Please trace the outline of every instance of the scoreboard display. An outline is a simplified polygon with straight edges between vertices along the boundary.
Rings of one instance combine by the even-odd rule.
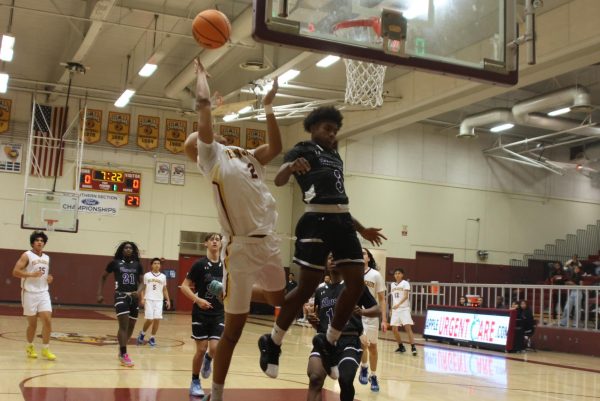
[[[139,207],[140,203],[141,173],[119,171],[106,169],[98,169],[91,167],[83,167],[81,171],[79,188],[81,190],[103,192],[110,192],[120,194],[125,194],[125,205],[132,207]]]

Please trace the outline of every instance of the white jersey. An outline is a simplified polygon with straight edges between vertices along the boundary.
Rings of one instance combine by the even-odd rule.
[[[148,272],[144,274],[143,281],[145,285],[144,294],[144,299],[149,300],[163,301],[164,297],[163,293],[163,289],[166,285],[166,278],[165,274],[161,273],[156,274],[152,272]]]
[[[405,296],[404,291],[410,292],[410,286],[409,281],[403,280],[399,283],[391,283],[391,287],[392,307],[398,306],[399,310],[400,309],[410,308],[409,296],[400,304],[400,300]]]
[[[364,279],[365,285],[369,290],[374,299],[379,303],[378,294],[386,291],[385,283],[383,278],[379,271],[374,269],[370,268],[364,274]]]
[[[39,277],[33,277],[21,278],[21,288],[28,292],[41,292],[48,291],[49,286],[48,285],[49,263],[50,257],[44,253],[40,256],[31,251],[26,252],[29,261],[25,270],[27,273],[31,273],[39,271],[43,271],[43,275]]]
[[[223,231],[227,236],[245,236],[268,235],[273,233],[277,218],[275,200],[265,183],[266,169],[254,156],[255,152],[232,146],[226,146],[214,141],[210,145],[198,140],[198,166],[201,172],[212,181],[215,200],[218,211],[219,220]]]

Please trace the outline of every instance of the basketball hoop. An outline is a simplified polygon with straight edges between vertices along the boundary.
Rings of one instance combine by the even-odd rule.
[[[54,223],[56,223],[60,220],[56,219],[44,219],[44,220],[46,223],[46,230],[49,231],[54,231]]]
[[[383,88],[386,66],[352,59],[344,59],[346,70],[346,74],[347,82],[345,96],[345,102],[354,105],[360,105],[373,108],[383,105]],[[378,45],[383,43],[381,36],[381,20],[377,17],[373,17],[368,19],[344,20],[333,27],[333,33],[338,37],[359,42]]]

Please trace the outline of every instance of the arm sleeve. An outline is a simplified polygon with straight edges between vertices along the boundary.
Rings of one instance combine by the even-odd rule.
[[[367,288],[365,288],[358,302],[358,306],[360,306],[366,309],[374,306],[377,305],[377,302],[370,292]]]
[[[203,174],[208,175],[216,164],[217,160],[218,153],[224,146],[214,140],[211,144],[207,144],[198,139],[197,144],[198,156],[197,160],[197,164],[200,170]]]

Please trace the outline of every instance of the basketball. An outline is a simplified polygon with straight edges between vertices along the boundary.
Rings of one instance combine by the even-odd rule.
[[[229,39],[231,31],[231,24],[225,14],[217,10],[209,9],[201,12],[194,18],[192,26],[192,32],[195,39],[201,47],[208,49],[215,49],[224,45]]]

